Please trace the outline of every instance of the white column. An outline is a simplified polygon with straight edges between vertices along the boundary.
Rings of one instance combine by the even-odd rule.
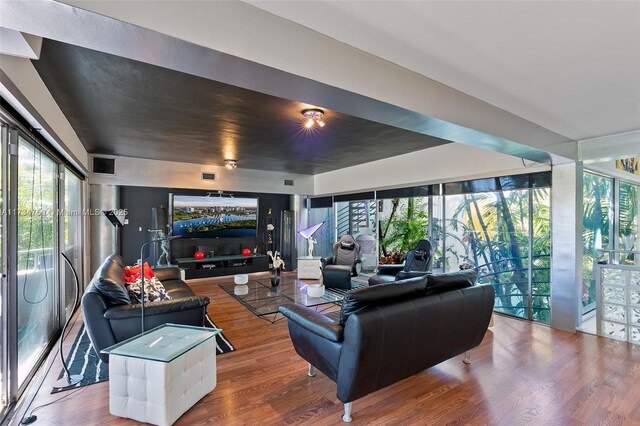
[[[558,165],[552,168],[551,212],[552,253],[551,276],[551,327],[559,329],[574,332],[581,314],[579,293],[582,286],[582,249],[583,169],[582,162]]]
[[[294,210],[295,242],[295,246],[292,255],[292,264],[289,270],[293,270],[297,268],[297,259],[299,255],[304,255],[307,245],[306,240],[297,232],[300,230],[308,227],[308,218],[307,199],[305,195],[290,195],[290,209]]]

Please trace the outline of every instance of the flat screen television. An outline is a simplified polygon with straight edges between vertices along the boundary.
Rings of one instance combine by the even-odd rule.
[[[248,237],[257,237],[257,220],[258,200],[254,198],[240,198],[207,196],[173,195],[172,204],[172,229],[173,235],[179,235],[185,238]]]

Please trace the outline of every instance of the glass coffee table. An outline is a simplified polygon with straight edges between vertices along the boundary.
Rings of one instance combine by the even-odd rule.
[[[326,289],[323,297],[310,297],[307,293],[307,283],[288,276],[277,286],[272,286],[269,279],[259,280],[251,280],[247,283],[248,291],[245,295],[234,295],[235,283],[224,283],[219,285],[222,289],[241,303],[255,315],[262,319],[273,323],[284,317],[277,318],[279,314],[278,308],[284,304],[293,303],[308,307],[319,307],[327,305],[341,304],[348,290],[336,289]],[[354,282],[354,288],[367,285]]]

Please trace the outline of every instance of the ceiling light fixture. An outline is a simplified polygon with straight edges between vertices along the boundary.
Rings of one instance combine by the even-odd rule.
[[[238,164],[238,161],[233,159],[225,159],[225,167],[230,168],[228,169],[233,169],[237,168]]]
[[[325,126],[325,122],[322,119],[324,115],[324,110],[316,108],[311,109],[304,109],[301,113],[304,118],[304,124],[305,128],[310,129],[315,125],[319,126],[321,128]]]

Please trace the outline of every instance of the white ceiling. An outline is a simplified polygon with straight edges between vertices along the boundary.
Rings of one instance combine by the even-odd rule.
[[[312,29],[347,44],[407,68],[506,110],[572,139],[579,140],[640,129],[640,2],[582,1],[566,2],[404,1],[253,1],[247,2],[268,12]]]

